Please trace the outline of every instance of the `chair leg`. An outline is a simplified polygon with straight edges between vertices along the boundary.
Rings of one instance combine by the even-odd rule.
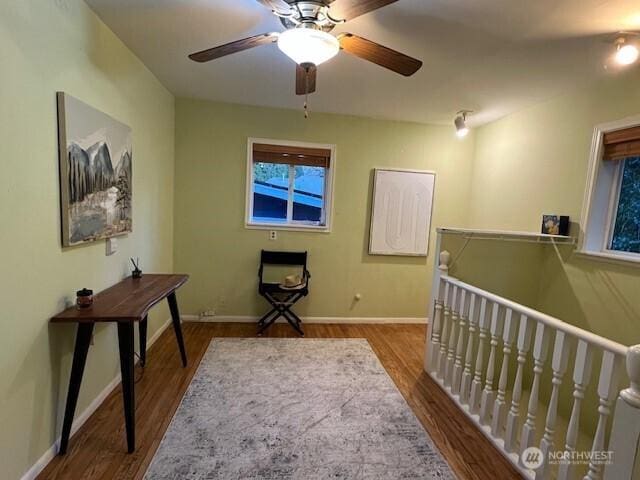
[[[301,336],[305,335],[303,330],[301,329],[300,325],[301,321],[297,315],[291,311],[286,309],[283,313],[283,315],[288,322]]]
[[[286,315],[290,315],[290,317],[295,323],[299,325],[302,323],[303,323],[299,316],[294,312],[291,310],[287,309],[285,312]]]
[[[274,309],[268,314],[273,316],[267,321],[263,322],[263,323],[260,327],[257,333],[258,336],[260,336],[280,317],[281,313],[276,309]],[[274,314],[276,315],[271,315]]]
[[[300,326],[302,322],[300,318],[293,312],[289,309],[304,296],[297,292],[289,293],[282,297],[276,298],[265,291],[262,295],[272,306],[272,310],[266,314],[258,321],[259,329],[256,335],[261,336],[280,316],[284,317],[294,330],[302,336],[304,336],[304,332]]]
[[[260,326],[264,325],[264,324],[271,315],[277,312],[277,309],[273,308],[273,309],[269,311],[269,312],[262,316],[258,322],[259,327]]]

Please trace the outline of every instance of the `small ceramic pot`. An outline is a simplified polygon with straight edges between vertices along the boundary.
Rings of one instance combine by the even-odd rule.
[[[93,303],[93,291],[89,289],[84,288],[81,290],[77,291],[77,298],[76,302],[78,309],[82,309],[91,307]]]

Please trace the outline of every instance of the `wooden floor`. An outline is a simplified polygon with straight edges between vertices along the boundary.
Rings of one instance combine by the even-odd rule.
[[[189,362],[187,369],[182,369],[175,338],[171,329],[166,330],[149,350],[145,372],[136,367],[136,376],[142,376],[136,386],[136,421],[137,448],[134,454],[126,454],[121,392],[118,387],[71,439],[68,453],[63,457],[56,457],[40,475],[38,479],[138,479],[142,478],[185,391],[211,339],[215,337],[247,337],[255,335],[255,326],[250,324],[185,323],[183,327]],[[423,348],[426,327],[419,325],[305,325],[306,338],[366,338],[406,400],[458,477],[462,479],[500,479],[521,478],[513,468],[457,408],[440,388],[423,370]],[[279,337],[297,336],[287,324],[276,324],[270,330],[268,336]]]

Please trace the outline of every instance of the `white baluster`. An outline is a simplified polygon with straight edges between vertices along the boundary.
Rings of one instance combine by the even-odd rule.
[[[435,299],[434,312],[431,328],[431,340],[429,352],[428,351],[429,359],[428,366],[430,371],[433,373],[437,372],[437,360],[440,348],[440,340],[443,309],[443,302],[440,298]],[[443,284],[438,291],[444,291]],[[445,283],[441,281],[441,284]]]
[[[584,476],[584,480],[595,480],[601,477],[602,466],[596,459],[596,455],[601,455],[604,449],[606,429],[608,418],[611,413],[611,406],[615,398],[618,386],[619,360],[614,353],[604,350],[603,355],[598,386],[599,404],[598,410],[599,416],[596,430],[591,451],[592,455],[587,475]]]
[[[488,318],[486,314],[486,298],[481,298],[480,311],[478,321],[479,331],[478,350],[476,358],[474,378],[471,383],[471,389],[469,403],[470,411],[475,413],[479,409],[480,399],[480,395],[482,387],[482,372],[484,365],[484,355],[485,341],[487,337],[487,328]]]
[[[630,383],[629,388],[622,390],[619,395],[616,404],[609,445],[609,450],[615,452],[613,461],[605,467],[604,480],[637,480],[640,476],[640,468],[637,464],[637,447],[640,443],[640,345],[629,347],[626,358],[626,368]]]
[[[582,401],[591,376],[592,360],[592,348],[585,340],[579,340],[576,350],[576,356],[573,374],[574,388],[573,395],[574,401],[565,442],[565,451],[570,453],[575,451],[578,436],[581,408]],[[559,465],[557,479],[564,480],[573,479],[575,472],[575,465],[571,462],[564,462]]]
[[[552,379],[552,391],[548,407],[544,433],[540,443],[540,448],[543,453],[544,464],[536,471],[536,479],[548,479],[550,476],[550,469],[546,459],[548,459],[548,453],[553,450],[555,429],[557,418],[557,414],[560,390],[562,380],[567,368],[569,353],[570,351],[569,338],[566,333],[560,331],[556,331],[552,361],[553,378]]]
[[[444,282],[441,278],[448,273],[448,265],[450,261],[450,253],[445,250],[440,252],[437,268],[434,268],[434,272],[432,290],[431,296],[432,300],[432,317],[428,323],[427,332],[427,339],[425,361],[425,370],[432,373],[437,372],[436,364],[439,353],[442,322],[442,301],[444,290]],[[438,233],[436,243],[436,251],[440,250],[441,240],[441,235]]]
[[[473,355],[475,338],[475,334],[477,330],[476,309],[476,295],[472,293],[469,302],[468,326],[468,331],[466,351],[465,355],[464,368],[461,381],[460,394],[459,394],[461,403],[466,404],[469,398],[471,382],[473,374],[472,368],[473,362]]]
[[[523,426],[520,444],[521,452],[533,445],[535,434],[535,424],[538,407],[539,392],[541,377],[548,350],[548,346],[549,328],[543,322],[537,322],[533,351],[534,362],[534,366],[533,370],[534,374],[529,400],[526,420]]]
[[[515,452],[518,433],[518,429],[520,409],[520,403],[522,395],[524,368],[530,347],[533,328],[532,323],[526,315],[522,314],[520,318],[517,343],[518,354],[517,359],[517,368],[512,397],[511,406],[506,418],[505,445],[505,450],[510,453]]]
[[[448,282],[445,282],[445,288],[443,304],[443,312],[442,331],[440,341],[440,348],[436,364],[438,376],[444,379],[444,374],[446,359],[450,318],[451,313],[449,306],[449,293],[452,285]]]
[[[489,421],[489,416],[493,407],[495,396],[494,383],[496,360],[496,351],[498,346],[502,328],[502,322],[499,313],[499,303],[493,303],[490,331],[490,352],[488,361],[485,385],[481,397],[480,418],[481,422],[487,424]]]
[[[459,319],[459,313],[457,299],[458,301],[458,286],[454,285],[451,306],[451,317],[449,337],[448,342],[447,357],[445,366],[444,385],[451,386],[454,362],[455,360],[455,351],[457,339],[457,327]]]
[[[458,338],[455,355],[455,360],[453,369],[452,384],[452,393],[459,394],[463,362],[463,356],[465,341],[467,318],[467,311],[468,311],[466,290],[462,289],[460,297]]]
[[[511,309],[507,309],[505,315],[503,334],[503,358],[499,380],[497,397],[494,406],[492,418],[492,434],[496,437],[501,436],[506,412],[506,403],[505,399],[508,380],[509,361],[511,356],[513,343],[515,339],[516,323]]]

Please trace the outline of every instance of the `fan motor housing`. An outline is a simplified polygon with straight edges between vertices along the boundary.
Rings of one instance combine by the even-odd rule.
[[[290,5],[291,9],[290,13],[285,16],[279,15],[281,22],[287,29],[299,27],[314,28],[321,29],[327,32],[333,30],[337,22],[331,18],[328,12],[331,1],[313,0],[286,0]]]

